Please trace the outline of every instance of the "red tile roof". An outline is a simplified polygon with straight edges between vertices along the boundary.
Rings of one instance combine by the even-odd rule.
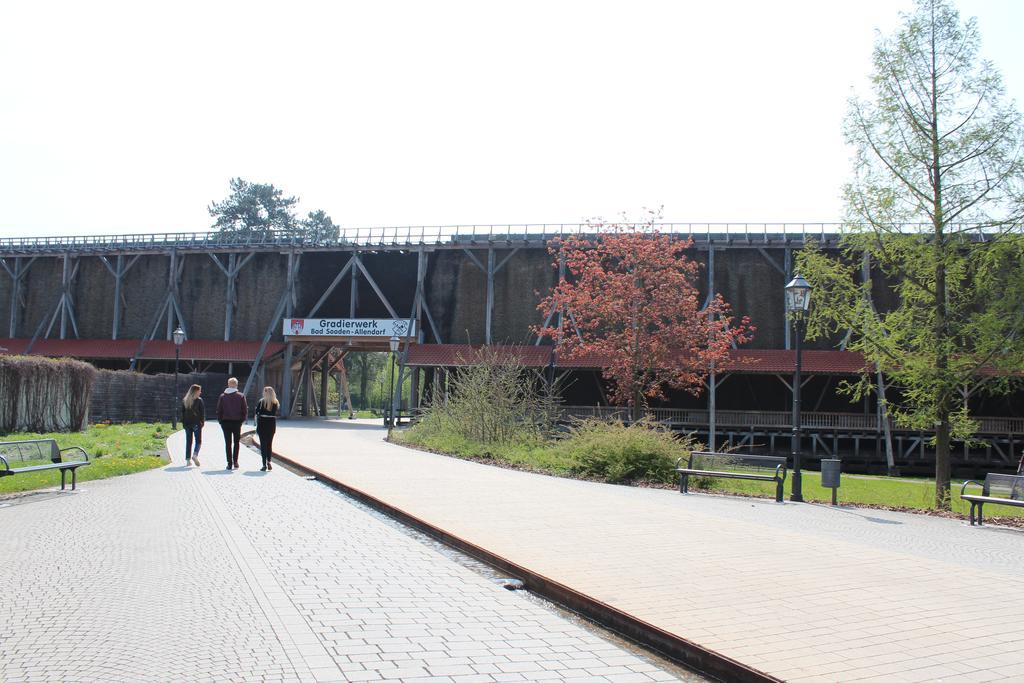
[[[789,350],[772,349],[770,350],[742,350],[730,352],[731,370],[742,372],[759,373],[774,373],[789,374],[795,372],[795,351]],[[859,352],[832,350],[805,350],[802,354],[802,371],[814,374],[859,374],[865,367],[865,359]]]
[[[413,366],[444,367],[456,367],[474,364],[483,345],[453,344],[413,344],[409,349],[407,364]],[[500,358],[515,358],[525,367],[545,367],[550,361],[552,347],[548,346],[493,345],[489,348]]]
[[[260,342],[204,340],[186,340],[182,346],[180,355],[182,359],[209,361],[234,362],[252,362],[259,350]],[[140,358],[148,360],[173,360],[175,356],[174,342],[167,340],[153,340],[146,343]],[[268,344],[263,357],[264,359],[283,349],[284,343],[273,342]]]
[[[32,346],[31,354],[55,357],[70,357],[88,359],[130,359],[140,350],[140,340],[52,339],[40,339]],[[241,342],[213,340],[187,340],[181,346],[181,359],[189,360],[232,362],[253,362],[260,346],[259,342]],[[173,360],[175,356],[173,341],[164,340],[145,341],[140,358],[148,360]],[[8,349],[0,353],[13,354],[23,354],[31,341],[27,339],[0,339],[0,349]],[[278,342],[269,343],[263,355],[264,359],[280,351],[284,345]]]
[[[28,344],[29,340],[25,339],[0,339],[0,354],[13,355],[19,355],[24,353],[24,351]]]
[[[55,357],[71,357],[105,359],[120,358],[130,358],[136,351],[139,345],[137,340],[103,340],[81,339],[39,339],[30,351],[34,355],[41,355]]]

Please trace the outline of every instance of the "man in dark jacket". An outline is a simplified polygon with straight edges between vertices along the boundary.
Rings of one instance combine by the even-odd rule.
[[[228,386],[218,399],[216,414],[224,435],[227,461],[227,469],[238,468],[239,446],[241,427],[247,417],[248,409],[245,396],[238,389],[238,380],[231,377],[228,381]]]

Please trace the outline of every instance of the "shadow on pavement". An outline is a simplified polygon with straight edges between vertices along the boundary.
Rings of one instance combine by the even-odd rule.
[[[243,473],[243,476],[256,477],[262,477],[267,476],[267,472],[261,471],[247,471]]]
[[[901,521],[869,516],[857,512],[857,511],[849,509],[844,509],[838,506],[834,507],[830,506],[823,506],[821,507],[857,517],[869,522],[878,524],[895,525],[902,525],[905,523]]]
[[[73,492],[69,487],[63,491],[58,488],[60,487],[39,489],[0,495],[0,509],[25,504],[36,502],[40,502],[56,498],[71,497],[85,492],[85,489],[79,488]]]
[[[180,465],[178,466],[165,467],[163,471],[170,472],[178,472],[189,471],[195,468],[189,466]]]
[[[225,475],[230,475],[234,473],[234,470],[221,469],[217,470],[204,471],[203,474],[208,476]]]

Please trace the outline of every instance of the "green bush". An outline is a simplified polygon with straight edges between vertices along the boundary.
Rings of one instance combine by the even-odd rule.
[[[644,420],[627,426],[621,422],[608,422],[597,419],[590,419],[575,424],[568,437],[553,446],[552,450],[577,462],[576,471],[583,475],[597,477],[613,483],[628,483],[638,481],[669,483],[674,482],[676,461],[690,452],[696,446],[689,437],[682,437]]]

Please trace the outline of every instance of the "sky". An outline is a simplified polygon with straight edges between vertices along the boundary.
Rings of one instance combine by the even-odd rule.
[[[643,208],[663,206],[664,220],[683,222],[833,222],[842,219],[841,186],[850,174],[850,151],[842,142],[841,125],[851,93],[867,94],[875,31],[892,32],[909,0],[809,0],[505,2],[64,2],[8,0],[0,4],[0,237],[206,230],[211,223],[207,205],[226,196],[230,177],[273,184],[300,199],[300,213],[323,208],[341,227],[579,222],[592,217],[640,216]],[[981,55],[997,64],[1012,99],[1024,103],[1023,3],[1018,0],[957,0],[962,17],[977,16],[982,39]]]

